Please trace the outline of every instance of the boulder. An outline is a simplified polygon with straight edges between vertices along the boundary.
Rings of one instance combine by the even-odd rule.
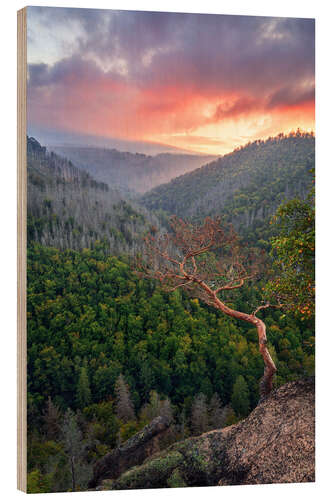
[[[131,468],[116,478],[102,481],[101,489],[135,489],[218,485],[232,485],[303,482],[313,482],[315,478],[315,422],[314,399],[314,379],[310,378],[288,383],[275,390],[253,410],[247,418],[238,423],[223,429],[218,429],[174,444],[162,452],[156,453],[141,464]]]

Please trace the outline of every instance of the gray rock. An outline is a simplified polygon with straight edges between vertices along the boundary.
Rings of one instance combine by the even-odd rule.
[[[263,401],[259,404],[245,420],[224,429],[210,431],[200,436],[176,443],[165,450],[148,458],[140,465],[130,468],[116,479],[103,481],[101,489],[135,489],[194,486],[310,482],[315,481],[315,435],[314,400],[314,379],[305,379],[288,383],[274,391]]]

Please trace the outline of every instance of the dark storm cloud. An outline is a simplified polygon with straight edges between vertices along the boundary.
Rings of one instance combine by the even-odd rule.
[[[188,85],[202,92],[244,90],[248,93],[257,94],[267,90],[277,89],[297,80],[314,77],[314,21],[306,19],[285,19],[256,17],[117,11],[109,11],[85,9],[41,9],[39,14],[51,18],[56,30],[57,24],[72,21],[80,22],[84,35],[79,37],[79,55],[84,58],[88,55],[101,60],[120,58],[126,61],[128,68],[126,77],[138,85],[156,85],[161,86],[175,84]],[[149,64],[145,63],[145,56],[151,59]]]
[[[294,106],[305,103],[313,102],[315,97],[315,89],[312,85],[311,88],[305,90],[301,88],[289,87],[284,87],[278,90],[272,94],[269,98],[267,105],[267,109],[271,109],[282,106]]]
[[[276,88],[293,80],[314,77],[314,24],[313,20],[225,16],[128,12],[117,12],[109,17],[107,29],[100,33],[89,30],[80,45],[82,54],[89,52],[99,57],[118,56],[129,62],[129,77],[139,85],[162,85],[174,81],[180,84],[190,85],[202,91],[217,90],[244,90],[256,93],[261,92],[267,87]],[[144,66],[143,59],[148,50],[156,51],[149,66]]]
[[[37,64],[30,64],[28,68],[28,83],[30,88],[63,84],[73,83],[77,81],[93,82],[104,74],[93,61],[88,61],[84,60],[79,56],[71,56],[73,57],[63,59],[51,66],[43,63]]]

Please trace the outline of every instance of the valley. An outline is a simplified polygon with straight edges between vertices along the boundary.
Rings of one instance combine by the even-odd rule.
[[[95,179],[106,183],[111,187],[116,186],[121,189],[129,191],[133,193],[144,193],[155,187],[183,174],[194,170],[213,160],[214,156],[209,156],[190,154],[163,153],[152,156],[137,153],[123,152],[113,149],[86,147],[54,146],[49,148],[56,153],[71,160],[76,166],[89,172]]]
[[[67,461],[66,426],[71,425],[84,445],[76,467],[78,485],[86,489],[94,464],[111,449],[115,449],[159,415],[166,415],[171,423],[166,437],[158,445],[160,450],[177,441],[241,421],[258,403],[262,365],[255,328],[224,315],[180,288],[168,294],[158,282],[141,278],[136,269],[136,257],[145,252],[144,237],[165,234],[170,230],[169,217],[175,214],[187,220],[189,224],[199,224],[208,216],[219,216],[225,225],[232,222],[239,231],[243,245],[252,247],[255,255],[266,251],[267,257],[258,279],[228,293],[224,300],[229,306],[251,313],[264,298],[272,261],[272,238],[280,231],[270,217],[284,200],[296,198],[304,201],[312,184],[314,160],[314,137],[310,134],[293,133],[248,145],[140,195],[119,184],[77,167],[74,161],[48,150],[32,138],[28,138],[28,367],[29,487],[31,491],[67,491],[71,483],[70,471],[60,465]],[[296,310],[284,314],[274,308],[261,312],[268,330],[268,346],[278,369],[275,379],[275,387],[314,373],[314,317]],[[151,165],[138,155],[138,165],[131,163],[131,168],[139,168],[143,179],[150,175]],[[183,164],[172,170],[173,174],[185,168]],[[126,178],[131,169],[125,165]],[[129,154],[116,152],[122,158]],[[312,252],[308,248],[310,266]]]

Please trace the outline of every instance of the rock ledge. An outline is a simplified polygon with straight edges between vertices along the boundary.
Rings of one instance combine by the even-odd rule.
[[[315,478],[315,442],[314,379],[309,378],[286,384],[271,393],[269,397],[258,405],[247,418],[239,423],[220,430],[214,430],[197,437],[178,442],[165,450],[148,458],[140,465],[133,467],[125,472],[117,479],[103,481],[99,489],[135,489],[194,486],[260,484],[274,483],[313,482]]]

